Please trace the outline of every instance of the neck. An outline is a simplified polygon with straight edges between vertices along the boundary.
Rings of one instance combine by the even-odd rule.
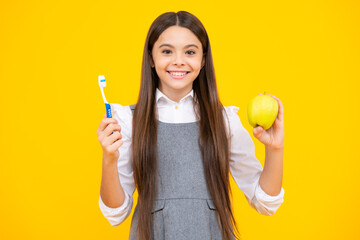
[[[164,89],[160,87],[159,86],[159,90],[171,100],[175,102],[179,103],[182,98],[191,92],[192,88],[186,89],[177,90],[175,89]]]

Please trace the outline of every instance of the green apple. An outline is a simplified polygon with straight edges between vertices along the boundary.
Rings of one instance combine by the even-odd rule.
[[[278,112],[278,104],[276,100],[272,97],[264,93],[263,95],[259,95],[251,99],[249,103],[248,102],[247,112],[248,120],[250,124],[253,128],[260,126],[265,130],[269,129],[273,124],[277,116]]]

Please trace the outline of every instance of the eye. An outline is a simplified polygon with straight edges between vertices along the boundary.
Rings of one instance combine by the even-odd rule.
[[[190,50],[186,52],[188,52],[193,53],[191,54],[189,55],[194,55],[196,53],[194,51]]]
[[[166,54],[172,51],[165,49],[167,50],[164,50],[161,52]]]

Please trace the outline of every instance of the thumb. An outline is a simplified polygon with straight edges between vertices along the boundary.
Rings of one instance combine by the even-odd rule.
[[[111,112],[111,113],[113,117],[116,112],[112,104],[110,102]]]
[[[114,116],[114,112],[115,114],[113,106],[111,104],[111,110],[112,116]]]
[[[260,126],[257,127],[253,129],[253,134],[257,137],[259,137],[261,134],[263,130],[264,129]]]

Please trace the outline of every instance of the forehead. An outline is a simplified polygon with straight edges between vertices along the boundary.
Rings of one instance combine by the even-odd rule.
[[[201,43],[194,33],[192,32],[188,29],[183,27],[176,26],[172,26],[163,31],[162,33],[159,37],[157,41],[155,43],[156,46],[166,43],[176,46],[182,46],[190,44],[195,44],[199,46],[200,49],[202,47]]]

